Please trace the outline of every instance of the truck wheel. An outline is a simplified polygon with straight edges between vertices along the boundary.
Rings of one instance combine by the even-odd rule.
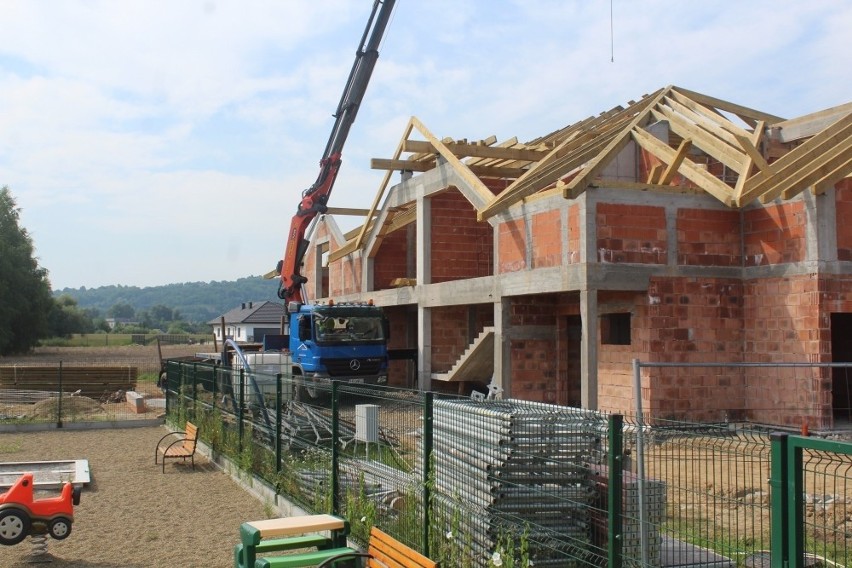
[[[296,397],[297,401],[302,402],[312,402],[318,398],[318,391],[314,388],[298,385],[296,392]]]
[[[20,543],[28,536],[31,526],[31,520],[28,514],[24,511],[12,508],[0,511],[0,545],[14,545]]]
[[[59,517],[49,522],[48,530],[51,537],[58,540],[62,540],[68,537],[71,532],[71,520],[63,517]]]

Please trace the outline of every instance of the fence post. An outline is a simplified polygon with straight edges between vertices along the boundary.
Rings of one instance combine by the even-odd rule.
[[[615,413],[608,418],[608,447],[607,464],[608,468],[607,509],[607,556],[608,560],[607,566],[611,568],[621,568],[623,560],[622,554],[623,548],[623,520],[622,516],[623,506],[623,416]]]
[[[62,417],[62,399],[63,368],[62,361],[59,362],[58,377],[58,381],[59,397],[57,407],[57,428],[63,428]]]
[[[788,445],[788,435],[783,433],[774,433],[770,435],[771,447],[771,455],[770,462],[771,466],[769,483],[771,494],[770,512],[771,520],[770,551],[770,559],[771,568],[785,568],[788,564],[788,555],[789,526],[786,520],[788,510],[787,473],[786,469]]]
[[[281,471],[282,446],[281,439],[282,415],[282,374],[278,373],[276,376],[277,389],[276,390],[276,402],[275,425],[275,454],[276,466],[275,470],[278,475]]]
[[[434,393],[430,392],[424,393],[423,412],[423,465],[423,554],[428,557],[430,553],[430,533],[431,511],[431,492],[430,481],[432,474],[433,428],[433,411]]]
[[[332,497],[332,509],[331,513],[334,515],[339,515],[339,501],[340,497],[339,492],[339,402],[339,381],[332,381],[332,426],[331,471],[332,477],[331,481]]]
[[[238,393],[239,399],[237,409],[239,448],[240,453],[243,449],[244,427],[245,392],[244,368],[239,368],[239,384]],[[231,368],[230,372],[232,378],[235,369]]]
[[[788,565],[792,568],[799,568],[803,567],[804,541],[804,517],[803,508],[804,504],[803,453],[802,446],[794,443],[788,438],[785,473],[786,481],[787,507],[785,519],[788,524],[787,533],[789,545],[787,555]]]

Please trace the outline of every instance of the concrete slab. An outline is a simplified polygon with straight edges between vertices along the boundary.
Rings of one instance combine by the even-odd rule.
[[[714,568],[735,568],[736,563],[732,560],[707,549],[665,536],[663,536],[660,554],[660,566],[664,568],[687,568],[691,567]]]
[[[70,481],[76,486],[83,486],[91,482],[88,460],[80,460],[21,462],[0,462],[0,489],[6,489],[12,486],[23,473],[33,473],[35,489],[60,489],[64,483]]]

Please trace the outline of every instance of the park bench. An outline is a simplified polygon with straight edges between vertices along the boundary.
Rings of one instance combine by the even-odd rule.
[[[278,568],[295,568],[305,566],[315,566],[327,558],[356,550],[346,547],[346,539],[349,532],[349,523],[344,519],[333,515],[322,514],[271,519],[243,523],[240,528],[241,543],[234,547],[234,568],[254,568],[258,566],[274,566]],[[292,551],[311,547],[311,551],[257,559],[257,554]],[[318,533],[327,531],[330,536]]]
[[[162,437],[158,442],[155,451],[155,464],[158,464],[158,458],[162,455],[162,467],[164,472],[167,459],[181,459],[184,464],[187,458],[191,459],[192,466],[194,470],[194,457],[197,445],[198,429],[193,423],[186,421],[185,431],[177,431],[171,432]]]
[[[320,564],[318,568],[328,567],[339,561],[354,558],[366,558],[366,568],[437,568],[438,563],[428,558],[402,543],[376,527],[372,527],[366,552],[347,552],[327,559]]]

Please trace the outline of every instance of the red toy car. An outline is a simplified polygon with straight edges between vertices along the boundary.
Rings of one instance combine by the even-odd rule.
[[[4,493],[0,494],[0,545],[14,545],[20,543],[31,534],[43,534],[47,532],[51,537],[60,540],[70,536],[73,519],[73,506],[79,504],[81,489],[73,487],[71,483],[65,482],[59,496],[35,500],[33,473],[25,473]]]

